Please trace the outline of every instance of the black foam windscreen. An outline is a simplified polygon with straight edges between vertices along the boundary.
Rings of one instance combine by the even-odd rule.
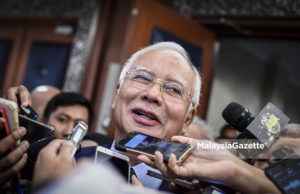
[[[27,155],[28,155],[27,161],[23,169],[22,168],[21,175],[22,179],[25,179],[32,180],[34,166],[38,156],[39,152],[53,140],[56,138],[54,137],[47,137],[49,138],[45,138],[31,144],[30,145],[27,151]]]
[[[222,114],[223,118],[227,121],[227,123],[236,129],[240,131],[242,131],[247,128],[248,125],[253,121],[254,117],[249,111],[248,109],[241,105],[235,102],[231,102],[223,111]]]

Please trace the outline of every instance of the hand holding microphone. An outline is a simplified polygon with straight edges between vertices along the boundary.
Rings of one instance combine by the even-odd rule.
[[[230,125],[242,133],[234,141],[242,145],[249,144],[254,144],[258,143],[263,145],[264,149],[252,149],[238,148],[238,151],[246,157],[249,158],[254,158],[260,153],[264,151],[270,147],[276,139],[283,128],[288,122],[289,118],[276,107],[272,103],[268,103],[256,117],[253,116],[248,109],[239,104],[235,102],[232,102],[223,110],[222,115],[224,119]]]

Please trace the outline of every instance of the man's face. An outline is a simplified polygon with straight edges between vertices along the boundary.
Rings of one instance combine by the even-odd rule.
[[[69,106],[61,106],[56,109],[50,116],[48,122],[48,124],[54,127],[54,136],[58,138],[62,138],[66,139],[70,134],[76,122],[81,120],[85,122],[86,123],[88,123],[88,110],[85,106],[79,105],[73,105]]]
[[[145,90],[135,86],[135,83],[130,80],[126,79],[118,94],[116,91],[112,107],[114,111],[114,118],[116,126],[115,139],[117,140],[123,136],[128,132],[132,131],[136,131],[157,137],[168,139],[174,135],[179,135],[183,127],[188,125],[193,116],[193,111],[186,118],[185,116],[191,101],[190,97],[183,99],[173,99],[168,96],[165,91],[161,91],[161,84],[155,83],[149,89]],[[171,50],[163,49],[149,51],[139,57],[134,63],[130,70],[141,70],[144,72],[162,80],[174,83],[184,84],[188,92],[192,93],[192,91],[194,80],[194,75],[192,69],[182,56]]]

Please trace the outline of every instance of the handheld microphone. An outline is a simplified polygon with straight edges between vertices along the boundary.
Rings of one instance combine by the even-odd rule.
[[[263,151],[270,147],[276,139],[280,132],[283,128],[288,122],[289,118],[276,107],[272,103],[268,103],[256,117],[248,111],[250,110],[235,102],[232,102],[223,110],[222,115],[224,119],[230,125],[236,129],[241,132],[236,141],[250,144],[254,142],[264,144],[264,149],[239,149],[237,150],[246,157],[251,158],[256,156]]]
[[[27,151],[28,158],[26,163],[24,167],[21,171],[22,178],[25,179],[32,180],[34,166],[36,162],[39,152],[45,147],[52,141],[56,138],[54,137],[48,137],[43,139],[42,139],[31,144],[30,145]]]
[[[223,109],[222,116],[226,122],[232,126],[232,127],[241,132],[243,132],[247,127],[255,118],[255,116],[250,113],[249,109],[248,109],[241,105],[235,102],[231,102],[224,110]]]

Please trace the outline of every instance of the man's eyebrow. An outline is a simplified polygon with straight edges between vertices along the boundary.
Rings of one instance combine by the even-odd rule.
[[[72,117],[67,114],[62,112],[57,115],[58,116],[64,116],[68,118],[69,119]]]
[[[185,87],[188,87],[188,85],[186,81],[182,78],[178,76],[173,76],[167,79],[170,81],[174,81],[177,82]]]
[[[168,77],[168,81],[172,81],[177,82],[185,87],[188,87],[188,85],[186,81],[182,78],[178,76],[173,76],[169,78]],[[142,66],[136,66],[135,70],[139,70],[148,72],[149,74],[153,74],[153,72],[150,68]]]
[[[152,70],[150,68],[142,66],[136,66],[135,70],[140,70],[145,71],[151,73],[152,73]]]

